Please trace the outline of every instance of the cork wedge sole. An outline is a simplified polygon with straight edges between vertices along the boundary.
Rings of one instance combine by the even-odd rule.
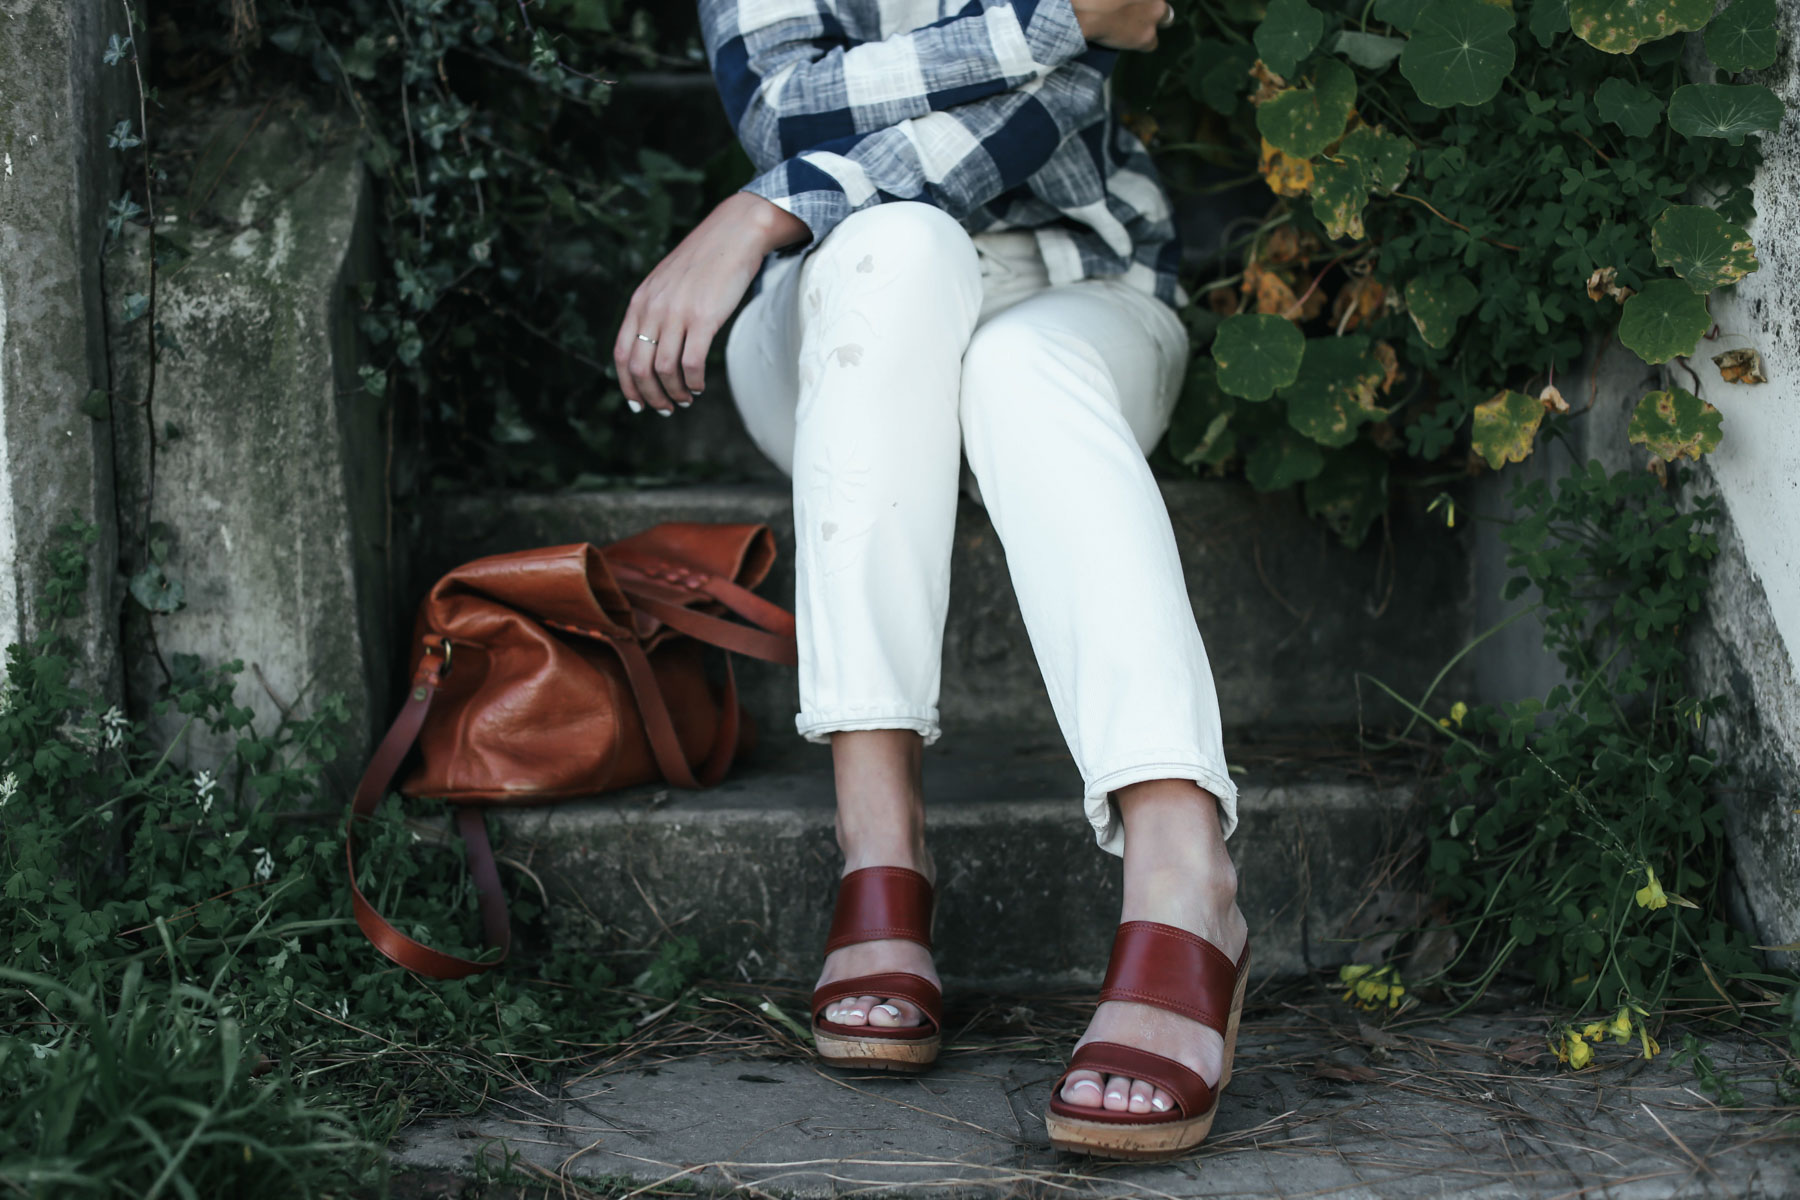
[[[940,1051],[941,1037],[936,1034],[921,1038],[856,1038],[822,1031],[814,1027],[814,1041],[819,1058],[825,1065],[847,1069],[880,1070],[906,1073],[924,1071],[934,1064]]]
[[[1056,1149],[1111,1159],[1149,1161],[1173,1158],[1200,1146],[1210,1133],[1222,1094],[1231,1077],[1239,1025],[1248,979],[1247,970],[1237,980],[1224,1038],[1221,1075],[1213,1091],[1213,1103],[1204,1113],[1178,1120],[1115,1121],[1089,1120],[1065,1116],[1051,1110],[1046,1113],[1046,1125],[1051,1143]]]

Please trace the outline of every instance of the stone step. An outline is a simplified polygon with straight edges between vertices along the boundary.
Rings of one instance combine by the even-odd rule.
[[[1379,527],[1359,550],[1348,550],[1304,512],[1294,493],[1257,494],[1238,483],[1168,479],[1161,484],[1186,570],[1190,598],[1207,647],[1227,732],[1380,722],[1401,710],[1356,673],[1366,672],[1416,699],[1470,635],[1471,591],[1464,542],[1407,499],[1394,504],[1385,539]],[[559,494],[497,493],[448,497],[422,514],[406,592],[417,597],[444,571],[477,556],[541,545],[613,540],[661,521],[763,521],[775,531],[780,556],[763,594],[791,608],[794,594],[791,496],[786,481]],[[940,712],[947,740],[972,727],[995,725],[1054,734],[1058,728],[1010,584],[1001,544],[983,509],[965,497],[960,502],[952,559],[952,593],[944,645]],[[792,740],[798,697],[793,669],[746,661],[739,672],[747,707],[768,739]],[[1462,677],[1451,675],[1439,695],[1455,696]]]
[[[646,944],[671,932],[693,934],[733,977],[802,980],[815,973],[828,926],[841,859],[835,844],[830,750],[806,745],[777,755],[762,748],[723,785],[699,793],[644,786],[592,801],[501,813],[492,821],[504,858],[528,863],[551,895],[553,931],[560,941]],[[1027,988],[1094,983],[1102,973],[1119,913],[1121,861],[1099,849],[1082,811],[1080,776],[1061,743],[1022,735],[944,740],[924,752],[929,835],[942,896],[935,932],[938,968],[948,982],[983,988]],[[1414,789],[1406,764],[1390,764],[1385,778],[1351,774],[1324,761],[1306,769],[1300,763],[1331,748],[1297,741],[1288,747],[1234,746],[1229,755],[1240,790],[1240,826],[1232,840],[1258,976],[1287,975],[1347,961],[1356,930],[1350,926],[1385,858],[1401,847],[1409,833]]]

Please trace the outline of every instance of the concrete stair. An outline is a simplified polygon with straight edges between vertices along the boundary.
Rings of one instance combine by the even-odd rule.
[[[1460,540],[1420,513],[1397,506],[1387,538],[1349,552],[1306,517],[1292,495],[1258,496],[1237,484],[1173,481],[1163,483],[1220,691],[1243,824],[1234,840],[1259,975],[1288,975],[1347,960],[1355,936],[1374,931],[1362,903],[1382,861],[1411,831],[1415,763],[1373,760],[1355,748],[1355,727],[1399,712],[1366,685],[1359,700],[1354,671],[1366,669],[1415,697],[1468,636],[1469,591]],[[1062,742],[1009,583],[1002,548],[981,507],[964,499],[956,532],[941,708],[946,734],[925,756],[932,840],[945,902],[938,918],[939,970],[956,984],[1007,989],[1094,982],[1103,969],[1119,907],[1119,860],[1098,850],[1080,807],[1081,779]],[[692,933],[743,976],[804,980],[814,969],[829,917],[837,868],[829,750],[802,742],[792,727],[797,701],[793,670],[740,661],[739,678],[761,736],[755,755],[718,788],[700,794],[645,787],[584,803],[513,811],[496,820],[508,857],[529,864],[552,896],[555,935],[585,944],[645,944],[670,931]],[[786,606],[793,602],[791,506],[786,482],[765,482],[555,495],[472,495],[446,499],[428,517],[416,557],[425,579],[477,555],[535,545],[610,540],[663,520],[765,520],[776,532],[781,558],[763,592]]]

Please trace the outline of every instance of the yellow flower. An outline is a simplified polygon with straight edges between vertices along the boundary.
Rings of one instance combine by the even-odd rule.
[[[1392,965],[1373,966],[1366,964],[1351,964],[1340,967],[1340,981],[1346,988],[1342,999],[1368,1011],[1373,1011],[1385,1003],[1388,1008],[1398,1008],[1405,989],[1396,970]]]
[[[1648,880],[1647,885],[1635,892],[1636,902],[1639,906],[1654,910],[1667,907],[1668,899],[1663,889],[1657,880],[1652,868],[1645,866],[1645,870]]]
[[[1610,1025],[1610,1030],[1616,1041],[1622,1044],[1630,1040],[1633,1023],[1630,1007],[1622,1007],[1616,1015]]]
[[[1571,1031],[1568,1049],[1568,1062],[1575,1069],[1579,1070],[1588,1065],[1592,1059],[1592,1051],[1587,1042]]]
[[[1649,1035],[1647,1031],[1641,1031],[1644,1054],[1646,1061],[1652,1058],[1661,1050],[1660,1046],[1653,1037]]]
[[[1584,1026],[1581,1032],[1581,1036],[1590,1040],[1597,1041],[1607,1032],[1607,1026],[1597,1021]]]
[[[1450,712],[1450,717],[1460,728],[1468,711],[1468,706],[1463,702],[1459,701],[1452,705]]]

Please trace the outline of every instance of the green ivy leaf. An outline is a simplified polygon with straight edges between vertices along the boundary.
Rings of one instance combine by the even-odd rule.
[[[1412,85],[1421,100],[1435,107],[1482,104],[1496,95],[1517,57],[1512,35],[1515,19],[1511,10],[1477,0],[1433,0],[1420,15],[1399,61],[1400,72]]]
[[[1495,470],[1507,463],[1521,462],[1531,454],[1535,437],[1545,412],[1544,403],[1523,393],[1507,390],[1474,407],[1471,437],[1472,448]]]
[[[1461,318],[1473,310],[1479,301],[1479,292],[1467,278],[1457,275],[1440,282],[1431,282],[1420,276],[1408,282],[1404,292],[1409,313],[1423,340],[1430,346],[1440,349],[1447,347]]]
[[[1633,85],[1618,77],[1612,77],[1604,81],[1594,93],[1595,105],[1602,119],[1619,127],[1632,137],[1647,137],[1659,125],[1663,110],[1663,101],[1653,92]]]
[[[1642,44],[1680,32],[1701,29],[1713,15],[1713,0],[1568,0],[1571,27],[1577,36],[1605,53],[1628,54]]]
[[[1683,281],[1672,279],[1654,280],[1625,302],[1618,332],[1621,342],[1648,363],[1659,364],[1678,356],[1690,356],[1712,324],[1705,297],[1696,293]]]
[[[1304,0],[1271,0],[1265,18],[1254,30],[1253,40],[1260,58],[1271,71],[1284,77],[1291,74],[1302,59],[1314,49],[1323,33],[1324,16]]]
[[[128,587],[130,594],[146,609],[154,613],[167,614],[177,611],[185,604],[184,589],[180,581],[167,575],[160,564],[152,563],[129,578]]]
[[[1558,36],[1571,31],[1568,0],[1533,0],[1528,17],[1528,28],[1540,47],[1548,49]]]
[[[1322,519],[1346,545],[1353,548],[1360,545],[1370,527],[1387,508],[1389,466],[1386,456],[1365,441],[1332,455],[1318,475],[1304,484],[1303,497],[1309,515]]]
[[[1717,448],[1722,438],[1722,417],[1716,408],[1683,389],[1676,388],[1668,391],[1652,391],[1641,400],[1634,411],[1628,427],[1628,438],[1631,443],[1643,445],[1663,460],[1670,461],[1683,456],[1696,460]]]
[[[1327,446],[1345,446],[1355,440],[1357,428],[1366,421],[1383,416],[1387,411],[1375,403],[1375,393],[1385,376],[1385,368],[1371,351],[1368,337],[1355,335],[1308,339],[1296,381],[1279,391],[1286,404],[1289,426],[1314,441]]]
[[[1344,29],[1333,40],[1331,48],[1334,52],[1342,55],[1358,66],[1374,71],[1383,70],[1399,56],[1405,45],[1405,39]]]
[[[1669,103],[1668,118],[1675,130],[1687,136],[1724,138],[1733,146],[1740,145],[1746,135],[1776,129],[1786,113],[1784,106],[1771,90],[1761,85],[1688,84],[1677,88]]]
[[[1410,33],[1429,0],[1376,0],[1373,12],[1376,19],[1385,23],[1404,33]]]
[[[1411,143],[1376,126],[1359,126],[1343,139],[1336,155],[1316,162],[1310,190],[1314,215],[1325,227],[1327,236],[1333,239],[1361,239],[1364,235],[1362,212],[1372,191],[1390,193],[1405,180],[1413,147]]]
[[[1280,388],[1294,382],[1301,366],[1307,340],[1294,323],[1278,316],[1257,314],[1239,314],[1229,318],[1221,324],[1212,348],[1212,357],[1217,366],[1217,383],[1226,393],[1254,401],[1266,401]]]
[[[1257,491],[1271,491],[1287,488],[1317,476],[1325,466],[1325,454],[1317,444],[1285,427],[1268,436],[1261,437],[1245,461],[1246,478]]]
[[[1705,206],[1675,205],[1668,208],[1652,227],[1652,245],[1658,265],[1672,269],[1694,289],[1703,292],[1736,283],[1759,268],[1754,245],[1748,233]]]
[[[1209,106],[1224,115],[1230,115],[1236,110],[1239,98],[1247,89],[1250,83],[1249,71],[1255,60],[1255,52],[1248,47],[1234,44],[1221,48],[1208,44],[1208,51],[1218,56],[1216,61],[1203,75],[1200,82],[1200,98]]]
[[[1297,158],[1312,158],[1340,137],[1356,102],[1355,74],[1342,63],[1330,58],[1317,62],[1311,88],[1286,88],[1259,107],[1256,116],[1257,128],[1262,137],[1284,153]]]
[[[1776,0],[1737,0],[1716,16],[1706,28],[1704,43],[1707,56],[1722,70],[1733,73],[1767,68],[1775,62],[1779,49],[1778,12]]]
[[[1219,388],[1215,365],[1206,358],[1196,358],[1192,364],[1168,430],[1169,450],[1176,460],[1187,466],[1219,466],[1236,451],[1236,435],[1229,425],[1237,404]]]

